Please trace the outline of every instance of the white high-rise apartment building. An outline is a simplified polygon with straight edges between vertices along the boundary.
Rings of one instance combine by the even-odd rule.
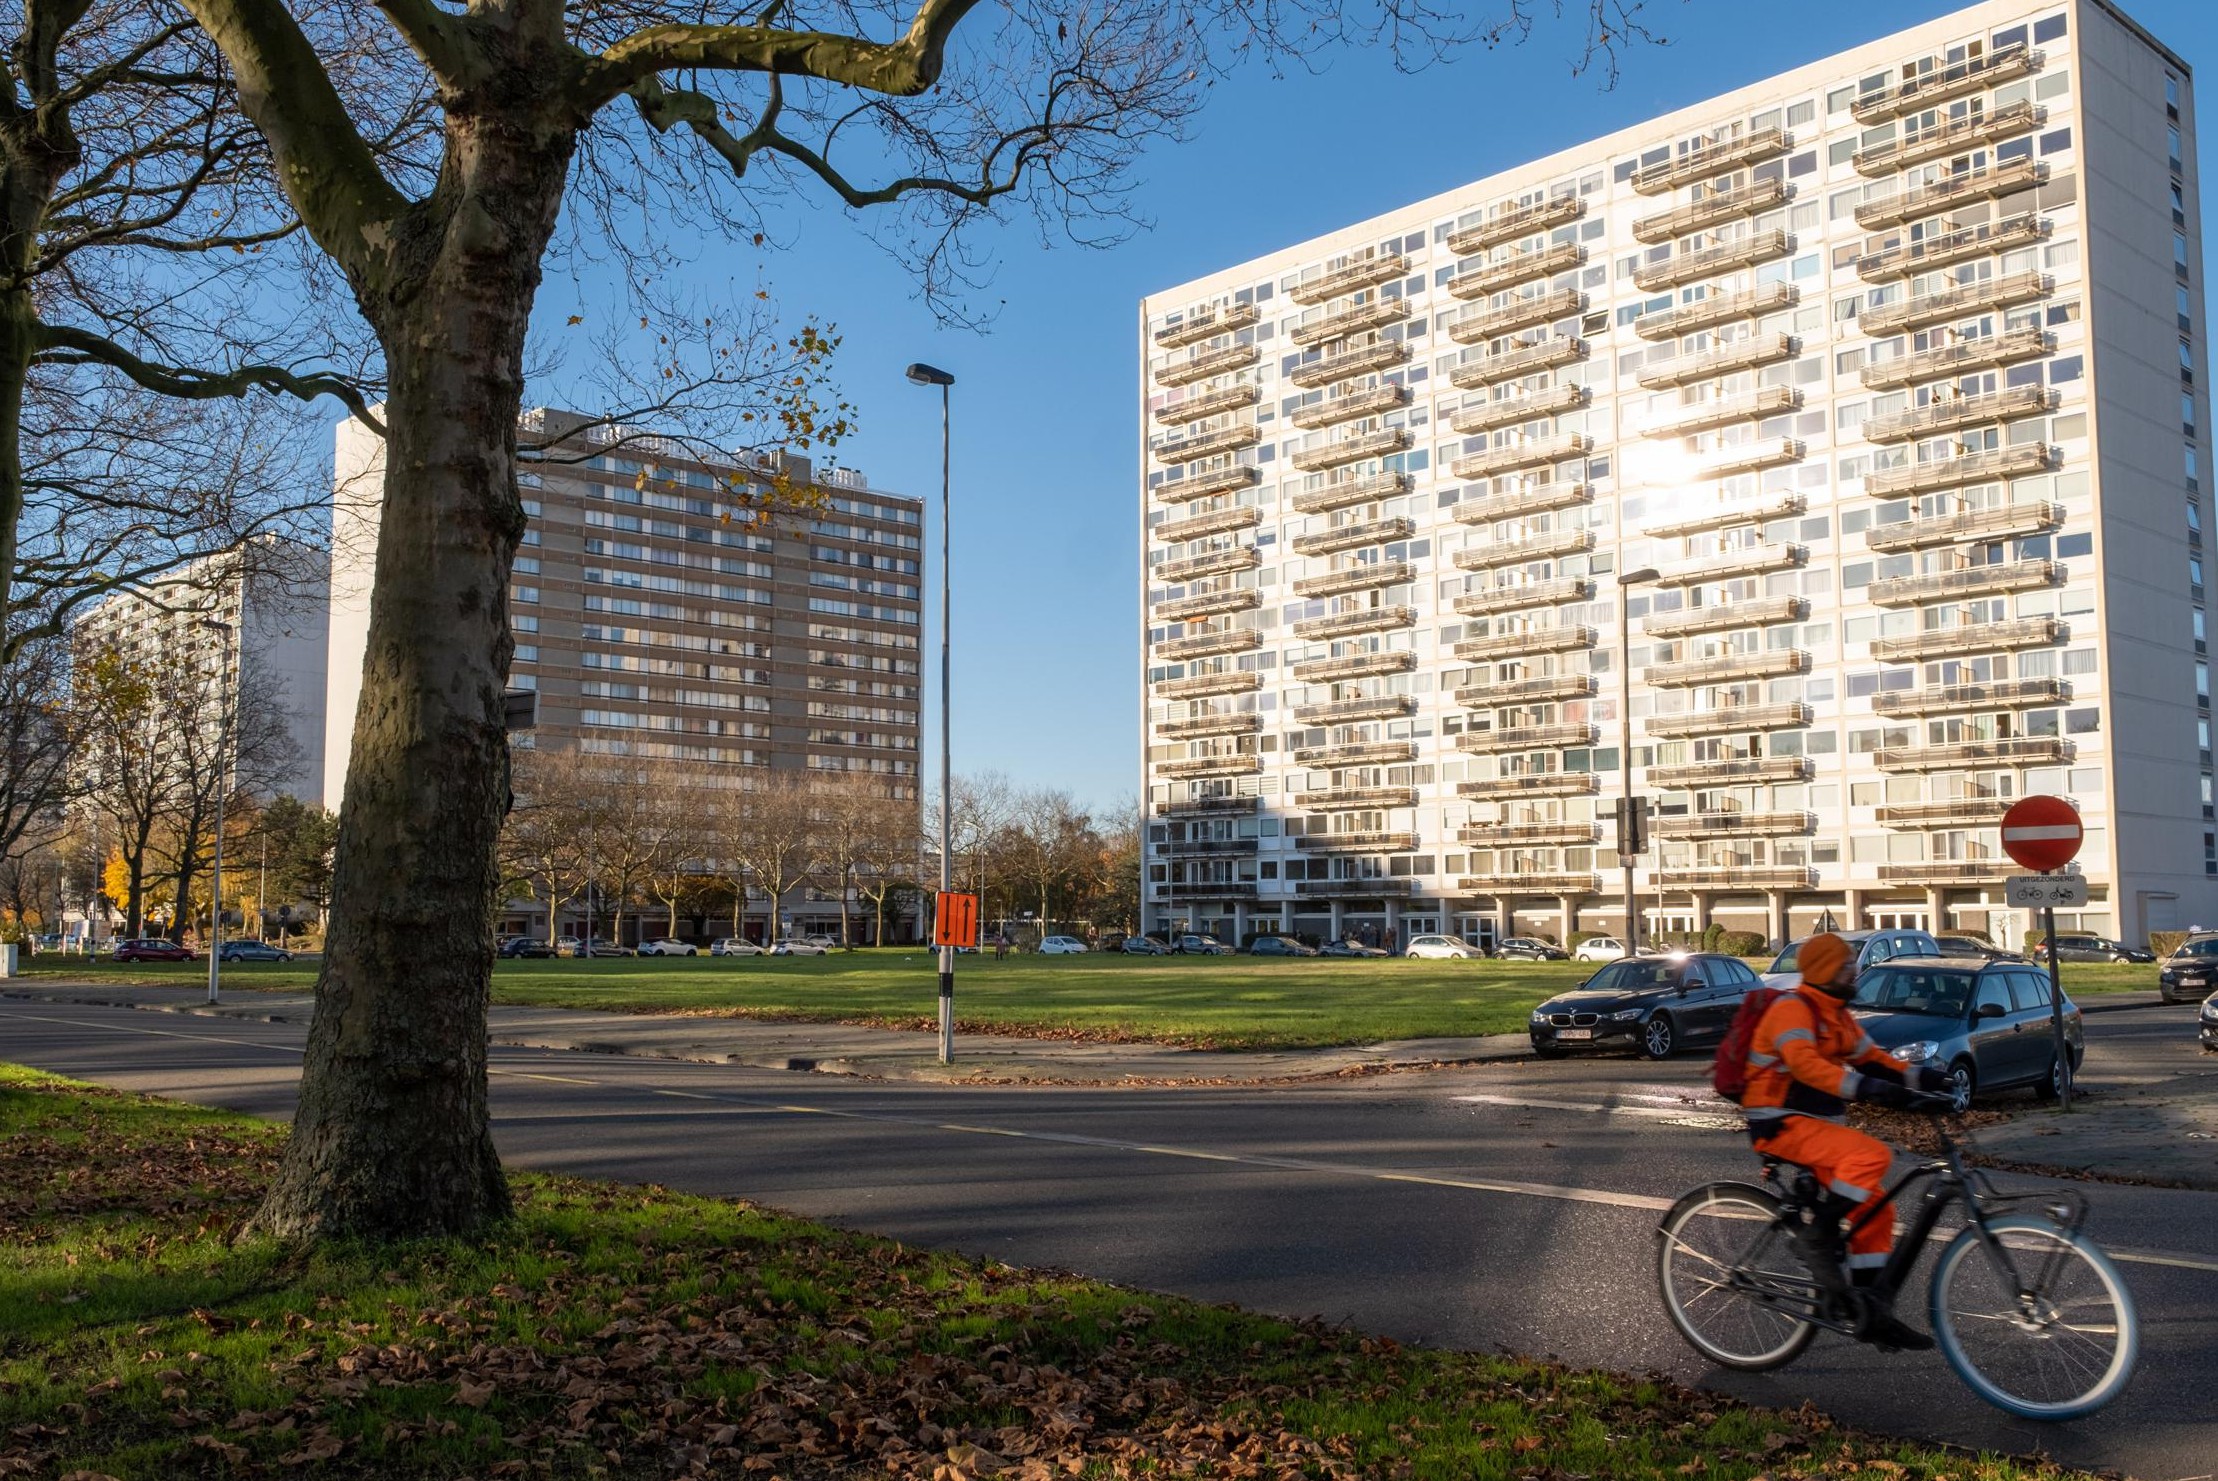
[[[2127,936],[2218,920],[2205,593],[2208,416],[2191,82],[2187,65],[2106,0],[1995,0],[1148,298],[1142,305],[1147,928],[1559,936],[1625,926],[1610,810],[1623,791],[1620,688],[1629,675],[1632,786],[1658,813],[1635,896],[1648,930],[1725,926],[1782,938],[1831,921],[2022,935],[2024,914],[2004,907],[1997,817],[2019,795],[2060,793],[2081,808],[2091,903],[2058,923]]]

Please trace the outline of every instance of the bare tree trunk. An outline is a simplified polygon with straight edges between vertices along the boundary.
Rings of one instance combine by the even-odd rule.
[[[840,896],[841,944],[844,949],[852,949],[850,926],[849,891],[852,882],[851,873],[843,872],[840,884]]]

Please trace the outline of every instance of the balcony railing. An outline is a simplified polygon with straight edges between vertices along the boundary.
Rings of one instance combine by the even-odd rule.
[[[1876,820],[1886,826],[1900,828],[1975,828],[1997,824],[2014,799],[2006,797],[1960,797],[1933,801],[1884,805],[1875,810]]]
[[[1859,429],[1867,441],[1881,443],[1908,440],[1969,426],[1980,425],[2049,412],[2059,404],[2059,393],[2041,386],[2030,385],[1971,395],[1946,395],[1895,413],[1866,418]]]
[[[2021,872],[2008,857],[1998,857],[1986,859],[1936,860],[1918,862],[1882,863],[1879,867],[1879,877],[1884,882],[1909,884],[1966,884],[1996,882]]]
[[[1883,691],[1873,697],[1873,713],[1889,716],[1920,716],[1941,713],[2032,708],[2069,703],[2073,693],[2072,686],[2059,678],[2035,677],[1976,683],[1964,683],[1898,691]]]
[[[1330,440],[1297,450],[1288,458],[1293,466],[1304,471],[1319,471],[1401,451],[1411,444],[1414,436],[1409,429],[1396,427],[1366,432]]]
[[[1453,233],[1446,239],[1449,251],[1459,256],[1469,256],[1505,242],[1576,219],[1585,213],[1585,201],[1576,195],[1561,195],[1545,201],[1507,207],[1480,224]]]
[[[1233,752],[1219,755],[1181,758],[1153,763],[1152,769],[1158,775],[1169,778],[1188,778],[1249,773],[1260,770],[1260,758],[1253,753]]]
[[[1158,722],[1155,728],[1157,735],[1165,740],[1175,740],[1250,733],[1260,729],[1261,717],[1253,712],[1192,716]]]
[[[1742,496],[1729,499],[1713,499],[1671,519],[1642,525],[1642,533],[1652,538],[1665,539],[1681,538],[1734,525],[1767,522],[1804,513],[1807,506],[1806,497],[1798,493],[1772,493],[1753,498]]]
[[[1634,275],[1635,286],[1646,292],[1660,291],[1702,278],[1716,277],[1789,254],[1794,248],[1794,237],[1781,229],[1753,231],[1730,241],[1673,256],[1636,267]]]
[[[1527,870],[1503,870],[1487,875],[1458,877],[1456,889],[1461,894],[1500,895],[1506,893],[1539,893],[1575,895],[1600,893],[1600,877],[1596,874],[1534,868]]]
[[[1757,471],[1800,461],[1806,452],[1805,444],[1796,439],[1785,437],[1760,437],[1749,441],[1722,444],[1688,459],[1688,471],[1694,478],[1719,478],[1738,473]]]
[[[1556,673],[1457,688],[1452,696],[1458,705],[1473,709],[1587,697],[1598,693],[1598,681],[1595,675],[1582,673]]]
[[[1248,855],[1259,852],[1259,840],[1250,838],[1200,839],[1172,840],[1154,847],[1156,853],[1171,857],[1214,857]]]
[[[1389,830],[1364,830],[1321,834],[1305,834],[1295,840],[1296,849],[1304,851],[1326,851],[1406,852],[1417,847],[1417,836],[1414,832]]]
[[[1593,581],[1582,578],[1555,578],[1482,587],[1455,597],[1452,605],[1458,614],[1469,616],[1591,600],[1595,589]]]
[[[1652,737],[1675,738],[1772,731],[1806,727],[1814,716],[1811,706],[1797,702],[1771,704],[1729,705],[1712,709],[1651,716],[1645,721],[1647,733]]]
[[[2014,478],[2055,469],[2061,463],[2061,450],[2045,444],[2019,444],[1946,458],[1938,458],[1872,470],[1864,476],[1864,491],[1869,495],[1882,497],[1926,492],[1992,480]]]
[[[1149,571],[1150,581],[1170,583],[1251,569],[1260,563],[1260,555],[1254,546],[1238,546],[1159,563]]]
[[[1378,385],[1314,403],[1304,404],[1288,415],[1287,420],[1298,429],[1315,430],[1392,411],[1408,404],[1413,396],[1407,386]]]
[[[1525,439],[1455,459],[1450,468],[1457,478],[1488,478],[1524,469],[1552,464],[1591,453],[1594,445],[1592,438],[1582,433],[1570,433],[1550,437]]]
[[[1227,614],[1252,609],[1260,604],[1260,593],[1253,588],[1226,588],[1155,603],[1149,610],[1150,621],[1181,621],[1200,616]]]
[[[1867,363],[1859,373],[1864,386],[1871,389],[1889,389],[1922,380],[2010,364],[2052,353],[2055,347],[2054,335],[2036,328],[2023,328],[1977,337],[1880,362]]]
[[[1577,267],[1585,262],[1587,254],[1585,247],[1575,242],[1566,242],[1514,253],[1506,257],[1485,262],[1466,261],[1446,285],[1448,293],[1457,298],[1466,300],[1486,297],[1533,280]]]
[[[1291,671],[1295,680],[1306,683],[1322,683],[1364,678],[1413,670],[1417,666],[1414,653],[1401,650],[1378,650],[1310,660],[1294,664]]]
[[[1796,338],[1783,333],[1761,333],[1691,354],[1645,363],[1636,371],[1636,380],[1645,389],[1660,390],[1684,385],[1693,381],[1754,368],[1791,357],[1799,347]]]
[[[1458,434],[1477,434],[1543,417],[1576,410],[1586,405],[1589,395],[1588,388],[1574,384],[1561,384],[1538,391],[1488,401],[1454,410],[1450,415],[1450,425]]]
[[[1644,314],[1633,322],[1639,337],[1653,341],[1670,340],[1687,333],[1793,307],[1800,299],[1800,288],[1790,283],[1773,281],[1744,291],[1711,295],[1671,309]]]
[[[1872,179],[1915,165],[1981,145],[1998,142],[2043,126],[2047,110],[2024,99],[1993,110],[1951,118],[1933,128],[1857,151],[1851,159],[1854,170]]]
[[[1227,465],[1191,474],[1184,478],[1165,482],[1157,487],[1155,496],[1158,502],[1183,503],[1255,486],[1260,482],[1259,469],[1249,465]]]
[[[1260,388],[1252,384],[1236,384],[1207,391],[1158,408],[1154,414],[1157,421],[1166,424],[1188,424],[1223,413],[1252,406],[1260,399]]]
[[[1459,344],[1477,344],[1527,327],[1578,314],[1584,309],[1587,297],[1576,288],[1566,287],[1493,305],[1472,305],[1450,319],[1446,327],[1448,335]]]
[[[1678,437],[1735,423],[1791,412],[1801,407],[1803,397],[1800,389],[1783,386],[1765,386],[1750,392],[1721,396],[1652,413],[1639,425],[1638,434],[1647,437]]]
[[[1151,447],[1151,454],[1160,464],[1180,463],[1239,450],[1257,444],[1261,439],[1261,430],[1253,424],[1243,423],[1157,440]]]
[[[1648,786],[1660,789],[1696,789],[1743,785],[1751,783],[1807,781],[1814,773],[1814,764],[1805,756],[1770,756],[1737,760],[1712,760],[1693,763],[1648,767],[1644,773]]]
[[[1298,897],[1333,899],[1380,899],[1406,896],[1412,893],[1415,883],[1407,876],[1366,878],[1360,880],[1296,881],[1295,892]]]
[[[1551,482],[1514,488],[1464,500],[1454,507],[1454,517],[1457,522],[1469,525],[1490,524],[1500,520],[1553,511],[1590,503],[1593,495],[1592,485],[1581,482]]]
[[[1482,731],[1468,731],[1456,738],[1457,748],[1465,752],[1487,754],[1521,750],[1575,748],[1595,745],[1599,735],[1598,728],[1591,724],[1555,724],[1515,726]]]
[[[1409,350],[1405,343],[1382,339],[1331,353],[1297,365],[1288,376],[1299,387],[1313,389],[1356,376],[1400,365],[1409,358]]]
[[[1817,870],[1807,866],[1781,865],[1699,865],[1659,870],[1652,879],[1657,887],[1667,889],[1718,889],[1751,888],[1793,890],[1816,888]]]
[[[1535,535],[1496,541],[1478,548],[1458,551],[1452,559],[1457,568],[1469,571],[1485,570],[1530,561],[1560,558],[1593,550],[1596,536],[1592,530],[1554,530]]]
[[[1755,598],[1653,614],[1643,620],[1643,631],[1651,638],[1679,638],[1746,627],[1805,621],[1809,613],[1809,603],[1801,597],[1783,596]]]
[[[1261,687],[1261,674],[1251,671],[1227,669],[1157,681],[1154,687],[1158,696],[1165,699],[1198,698],[1250,691]]]
[[[1337,526],[1321,531],[1295,537],[1292,543],[1295,552],[1305,555],[1329,554],[1408,537],[1415,531],[1414,522],[1406,517],[1393,517]]]
[[[1851,104],[1851,114],[1860,122],[1868,124],[1902,116],[1995,85],[2039,69],[2044,55],[2020,43],[1926,71],[1907,81],[1860,93]]]
[[[1773,649],[1708,656],[1651,665],[1644,669],[1644,681],[1657,687],[1695,687],[1748,681],[1808,673],[1811,666],[1810,653],[1798,649]]]
[[[1190,881],[1174,880],[1167,883],[1154,886],[1158,897],[1173,900],[1252,900],[1258,898],[1258,885],[1252,881]]]
[[[1874,605],[1885,607],[1913,606],[1932,601],[1955,600],[2062,586],[2066,578],[2065,564],[2051,560],[2029,559],[1887,578],[1871,582],[1865,598]]]
[[[1867,281],[1886,281],[1904,278],[1980,256],[1994,254],[2047,239],[2052,229],[2049,221],[2030,212],[2001,220],[1959,227],[1910,242],[1898,241],[1882,247],[1873,247],[1857,259],[1858,275]]]
[[[1602,831],[1596,823],[1567,820],[1534,821],[1536,822],[1467,824],[1458,828],[1455,840],[1460,843],[1488,847],[1578,846],[1598,841]]]
[[[2004,308],[2044,298],[2054,290],[2054,280],[2048,273],[2025,271],[1961,284],[1939,292],[1913,296],[1864,311],[1859,321],[1866,334],[1879,337],[1986,310]]]
[[[1178,661],[1248,651],[1260,646],[1261,634],[1252,628],[1205,632],[1161,641],[1154,645],[1154,656],[1160,661]]]
[[[1458,783],[1455,790],[1459,797],[1472,800],[1488,801],[1592,795],[1599,791],[1599,778],[1593,773],[1557,773],[1522,774]]]
[[[1398,472],[1375,472],[1331,479],[1317,487],[1305,489],[1292,495],[1289,502],[1294,511],[1300,513],[1324,513],[1396,496],[1407,491],[1411,485],[1408,475]]]
[[[1160,362],[1154,372],[1158,384],[1169,387],[1183,386],[1231,371],[1255,365],[1259,358],[1259,348],[1253,344],[1229,346],[1199,351],[1187,356]]]
[[[1152,337],[1158,348],[1169,349],[1183,347],[1217,335],[1234,331],[1255,324],[1261,316],[1253,303],[1231,303],[1197,311],[1179,321],[1156,330]]]
[[[1413,741],[1396,740],[1392,741],[1350,742],[1295,749],[1291,756],[1295,764],[1314,768],[1337,769],[1346,767],[1397,764],[1414,759],[1416,747]]]
[[[1408,271],[1408,259],[1398,253],[1382,253],[1350,260],[1288,290],[1288,297],[1298,304],[1313,305],[1347,293],[1370,287],[1399,277]]]
[[[2077,752],[2073,743],[2056,736],[2027,736],[1971,742],[1948,743],[1904,748],[1883,748],[1873,753],[1875,764],[1882,770],[1922,772],[1970,767],[2049,765],[2070,762]]]
[[[1655,194],[1713,177],[1733,169],[1771,159],[1792,149],[1793,136],[1776,128],[1765,128],[1688,150],[1671,159],[1636,171],[1631,182],[1638,194]]]
[[[1249,528],[1261,522],[1261,511],[1251,506],[1238,506],[1167,521],[1154,527],[1153,538],[1160,543],[1180,543],[1214,534],[1227,533]]]
[[[1454,645],[1454,656],[1469,662],[1499,661],[1533,655],[1586,650],[1596,646],[1597,630],[1590,626],[1573,625],[1543,627],[1530,630],[1462,639]]]
[[[1713,811],[1673,815],[1658,815],[1651,820],[1651,830],[1657,838],[1694,839],[1726,837],[1735,838],[1768,838],[1806,836],[1815,832],[1816,816],[1807,811]]]
[[[1363,563],[1296,580],[1292,587],[1294,594],[1303,597],[1322,597],[1404,583],[1412,578],[1414,568],[1407,561],[1380,561]]]
[[[1298,793],[1292,798],[1296,806],[1305,810],[1318,812],[1413,806],[1416,800],[1416,788],[1410,787],[1361,786],[1342,786]]]
[[[1454,386],[1468,390],[1514,377],[1554,368],[1585,359],[1590,350],[1585,339],[1559,335],[1507,349],[1489,351],[1467,356],[1450,370],[1449,379]]]
[[[1295,637],[1307,640],[1329,640],[1367,633],[1412,627],[1416,619],[1415,609],[1405,604],[1364,609],[1296,622],[1293,627]]]
[[[1656,584],[1668,587],[1689,587],[1733,578],[1801,568],[1808,562],[1808,547],[1796,544],[1765,544],[1748,546],[1704,557],[1666,571],[1659,577]]]
[[[1963,622],[1900,637],[1882,637],[1871,642],[1871,656],[1882,661],[1914,662],[1966,653],[1989,652],[2048,646],[2068,640],[2070,629],[2055,616],[2039,616],[1988,622]]]
[[[1257,797],[1213,795],[1171,800],[1156,810],[1160,817],[1179,817],[1251,813],[1260,810]]]
[[[1669,242],[1723,222],[1758,213],[1786,202],[1792,191],[1784,179],[1766,178],[1714,193],[1668,211],[1636,219],[1631,227],[1635,239],[1648,245]]]
[[[1966,541],[1979,541],[2050,533],[2061,527],[2066,517],[2063,505],[2047,501],[2032,501],[1965,510],[1871,527],[1866,534],[1866,544],[1873,550],[1883,552],[1913,551]]]
[[[1298,723],[1314,725],[1351,723],[1409,715],[1416,711],[1416,697],[1406,694],[1391,694],[1339,700],[1293,707],[1293,717]]]
[[[1411,307],[1407,299],[1373,299],[1364,303],[1328,312],[1317,318],[1296,324],[1288,332],[1288,337],[1294,344],[1305,347],[1398,323],[1409,317]]]
[[[1951,209],[1967,201],[1980,200],[2032,188],[2048,180],[2048,164],[2026,157],[1951,175],[1863,203],[1855,209],[1855,220],[1867,230],[1896,225]]]

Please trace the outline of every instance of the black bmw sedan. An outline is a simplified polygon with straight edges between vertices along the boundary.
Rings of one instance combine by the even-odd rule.
[[[1536,1055],[1551,1059],[1576,1049],[1635,1049],[1653,1059],[1663,1059],[1683,1047],[1715,1043],[1725,1035],[1745,993],[1761,984],[1755,973],[1739,959],[1713,953],[1623,959],[1604,965],[1580,987],[1541,1003],[1530,1016],[1530,1036]]]

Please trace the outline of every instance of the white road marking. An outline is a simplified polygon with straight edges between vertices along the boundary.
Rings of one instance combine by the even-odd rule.
[[[1744,1124],[1738,1116],[1722,1110],[1714,1113],[1705,1111],[1701,1102],[1659,1106],[1574,1102],[1541,1098],[1472,1093],[1451,1097],[1455,1101],[1516,1108],[1553,1110],[1585,1114],[1633,1116],[1706,1130],[1740,1130]],[[1666,1096],[1649,1095],[1645,1099],[1668,1100]]]

